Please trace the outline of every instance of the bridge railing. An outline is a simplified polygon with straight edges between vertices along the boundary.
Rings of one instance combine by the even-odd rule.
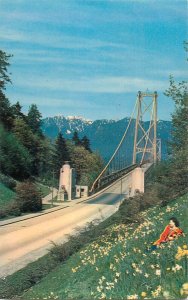
[[[133,170],[139,165],[136,164],[132,164],[134,165],[129,165],[128,167],[124,168],[109,175],[107,175],[99,179],[97,187],[92,191],[91,195],[98,192],[99,191],[103,189],[117,180],[122,177],[122,176],[127,174]]]

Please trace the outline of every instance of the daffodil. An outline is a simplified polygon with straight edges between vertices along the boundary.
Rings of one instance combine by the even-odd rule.
[[[161,270],[159,269],[156,270],[156,275],[159,276],[161,275]]]
[[[146,297],[147,295],[147,293],[146,292],[142,292],[141,295],[142,297]]]
[[[180,290],[180,294],[183,295],[188,295],[188,283],[184,283],[181,288]]]

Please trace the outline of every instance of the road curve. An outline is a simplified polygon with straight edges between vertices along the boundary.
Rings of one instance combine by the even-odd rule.
[[[80,203],[72,205],[63,209],[55,211],[49,214],[44,214],[35,218],[24,220],[20,222],[10,224],[0,227],[0,234],[1,238],[0,249],[0,277],[4,277],[11,274],[27,265],[29,263],[46,254],[51,246],[51,242],[65,242],[67,238],[67,234],[72,234],[76,232],[76,228],[85,226],[89,222],[99,219],[105,219],[114,213],[118,208],[121,201],[128,192],[130,184],[130,180],[131,176],[127,175],[122,179],[94,198]]]
[[[62,242],[66,241],[66,235],[75,233],[77,227],[82,227],[87,224],[87,223],[97,219],[106,218],[112,214],[118,209],[120,201],[124,195],[120,195],[119,183],[106,190],[103,194],[99,195],[95,198],[49,214],[39,216],[39,217],[30,219],[0,227],[0,234],[1,238],[0,249],[0,277],[4,277],[13,273],[22,268],[30,262],[35,260],[41,256],[47,253],[52,241],[57,242]]]

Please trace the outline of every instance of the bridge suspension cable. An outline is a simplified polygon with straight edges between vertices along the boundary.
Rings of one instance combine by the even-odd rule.
[[[95,180],[92,185],[90,192],[92,192],[98,188],[104,186],[110,182],[115,180],[119,178],[137,166],[137,163],[141,164],[148,160],[153,163],[160,159],[160,149],[158,148],[161,144],[157,137],[157,92],[152,93],[150,92],[139,92],[138,93],[136,102],[127,126],[121,139],[118,145],[113,154],[104,168]],[[129,135],[129,139],[126,139],[129,129],[130,129]],[[134,118],[135,110],[136,112],[136,117]],[[143,120],[144,117],[147,120]],[[133,127],[132,124],[132,120],[133,122]]]
[[[132,120],[133,120],[133,118],[137,104],[137,102],[136,102],[132,113],[130,118],[126,129],[117,147],[112,156],[102,171],[99,175],[95,180],[91,188],[90,192],[92,192],[102,176],[108,168],[116,156],[116,155],[122,144],[125,139],[126,136]],[[112,170],[116,169],[115,168],[114,169],[112,165]]]

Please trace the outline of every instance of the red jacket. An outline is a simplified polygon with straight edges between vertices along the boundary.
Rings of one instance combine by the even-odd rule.
[[[162,243],[167,242],[169,241],[169,237],[175,238],[179,235],[182,235],[183,233],[183,231],[179,228],[174,229],[172,230],[169,225],[167,225],[164,230],[160,236],[160,237],[154,244],[154,245],[158,245]]]

